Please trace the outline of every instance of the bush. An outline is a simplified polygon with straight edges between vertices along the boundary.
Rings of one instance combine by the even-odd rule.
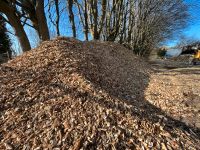
[[[166,50],[164,49],[160,49],[157,53],[158,56],[162,58],[166,55]]]

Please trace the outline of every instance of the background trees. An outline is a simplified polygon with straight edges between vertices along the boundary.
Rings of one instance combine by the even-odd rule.
[[[98,40],[118,42],[125,45],[131,49],[137,54],[143,56],[148,56],[152,49],[161,42],[170,37],[176,32],[185,27],[188,17],[188,7],[183,0],[176,0],[172,1],[164,0],[13,0],[0,0],[0,12],[4,14],[4,19],[13,27],[22,47],[23,51],[30,50],[30,44],[27,33],[25,32],[24,27],[34,28],[41,41],[50,39],[50,24],[52,24],[56,31],[56,36],[62,35],[62,31],[68,31],[76,38],[81,36],[82,41],[85,36],[85,40],[91,40],[93,39]],[[63,22],[69,22],[69,26],[70,28],[62,26]],[[65,6],[64,9],[61,7]],[[55,7],[55,9],[51,8]]]
[[[30,43],[26,34],[24,30],[21,18],[20,12],[17,8],[16,4],[12,1],[5,0],[1,0],[0,3],[0,12],[4,14],[6,17],[5,19],[4,16],[2,16],[4,20],[8,22],[13,28],[15,33],[14,33],[15,35],[18,39],[21,45],[21,47],[23,51],[27,51],[31,49]]]
[[[5,53],[7,53],[9,59],[11,59],[12,55],[11,45],[11,41],[10,41],[9,37],[6,32],[7,32],[7,30],[5,26],[5,21],[4,21],[2,16],[1,15],[0,13],[0,54]]]

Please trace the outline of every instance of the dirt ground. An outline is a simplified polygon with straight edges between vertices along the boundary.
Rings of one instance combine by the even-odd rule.
[[[170,65],[162,62],[157,62],[153,64],[156,71],[152,76],[151,74],[149,85],[147,89],[145,94],[148,101],[152,104],[160,108],[164,111],[170,116],[191,126],[198,128],[200,128],[200,66],[182,65],[177,66],[175,62],[170,62]]]

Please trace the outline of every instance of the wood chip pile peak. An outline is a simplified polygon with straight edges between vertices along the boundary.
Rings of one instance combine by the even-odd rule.
[[[83,42],[70,38],[60,37],[53,40],[44,42],[37,48],[25,53],[11,61],[0,66],[0,149],[22,149],[26,150],[31,149],[53,149],[58,150],[63,149],[72,149],[72,150],[85,149],[175,149],[186,148],[197,149],[199,139],[179,127],[175,127],[173,120],[164,115],[160,110],[146,101],[144,97],[144,92],[148,84],[151,71],[150,66],[145,62],[137,57],[130,51],[118,44],[109,42],[100,42],[96,41],[88,42]]]

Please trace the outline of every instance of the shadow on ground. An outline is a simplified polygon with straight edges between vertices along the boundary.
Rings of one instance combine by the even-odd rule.
[[[95,96],[90,94],[87,92],[81,92],[76,90],[76,88],[70,88],[65,84],[62,81],[58,80],[54,83],[50,82],[52,78],[56,78],[57,71],[56,73],[50,66],[46,66],[46,68],[40,71],[36,72],[32,70],[17,70],[11,67],[5,67],[1,70],[8,74],[7,79],[8,77],[7,83],[9,79],[17,81],[19,79],[24,83],[18,86],[11,89],[4,89],[10,91],[3,91],[5,92],[9,92],[9,94],[13,95],[21,89],[21,94],[20,92],[18,98],[14,97],[13,103],[6,104],[6,97],[0,97],[0,110],[4,111],[11,108],[20,107],[30,107],[34,105],[39,102],[47,101],[50,99],[60,97],[67,94],[74,94],[74,96],[78,98],[81,97],[87,97],[86,101],[87,100],[92,100],[104,107],[110,109],[118,109],[118,107],[114,104],[110,102],[104,102],[103,100],[99,101]],[[132,91],[128,91],[125,89],[121,89],[119,85],[128,86],[128,83],[120,83],[120,78],[117,83],[108,82],[108,80],[103,77],[99,77],[100,79],[96,80],[97,77],[92,77],[84,71],[80,73],[90,81],[97,89],[100,88],[107,92],[111,97],[119,99],[137,109],[132,109],[131,116],[136,116],[142,120],[145,118],[146,119],[153,124],[155,124],[159,122],[165,124],[164,130],[166,130],[169,132],[176,128],[189,133],[193,132],[196,134],[196,138],[200,139],[200,129],[192,127],[187,125],[183,122],[176,120],[169,116],[163,111],[159,108],[153,105],[146,100],[144,94],[145,91],[148,86],[149,79],[150,77],[141,72],[137,75],[143,77],[139,82],[141,82],[135,88],[137,89],[135,98],[130,97],[130,95],[134,95]],[[31,90],[39,91],[37,95],[31,99],[24,101],[17,101],[22,97],[26,96],[27,94],[24,89],[28,88],[31,83],[36,82],[40,85],[36,88]],[[40,87],[46,87],[49,92],[44,98],[41,92],[44,89],[37,88]],[[59,95],[53,94],[52,87],[61,91]],[[13,77],[13,72],[18,75],[15,77]],[[7,84],[5,79],[3,84]],[[119,111],[123,112],[123,108]],[[159,117],[163,115],[163,118]],[[175,137],[177,136],[173,135]]]

